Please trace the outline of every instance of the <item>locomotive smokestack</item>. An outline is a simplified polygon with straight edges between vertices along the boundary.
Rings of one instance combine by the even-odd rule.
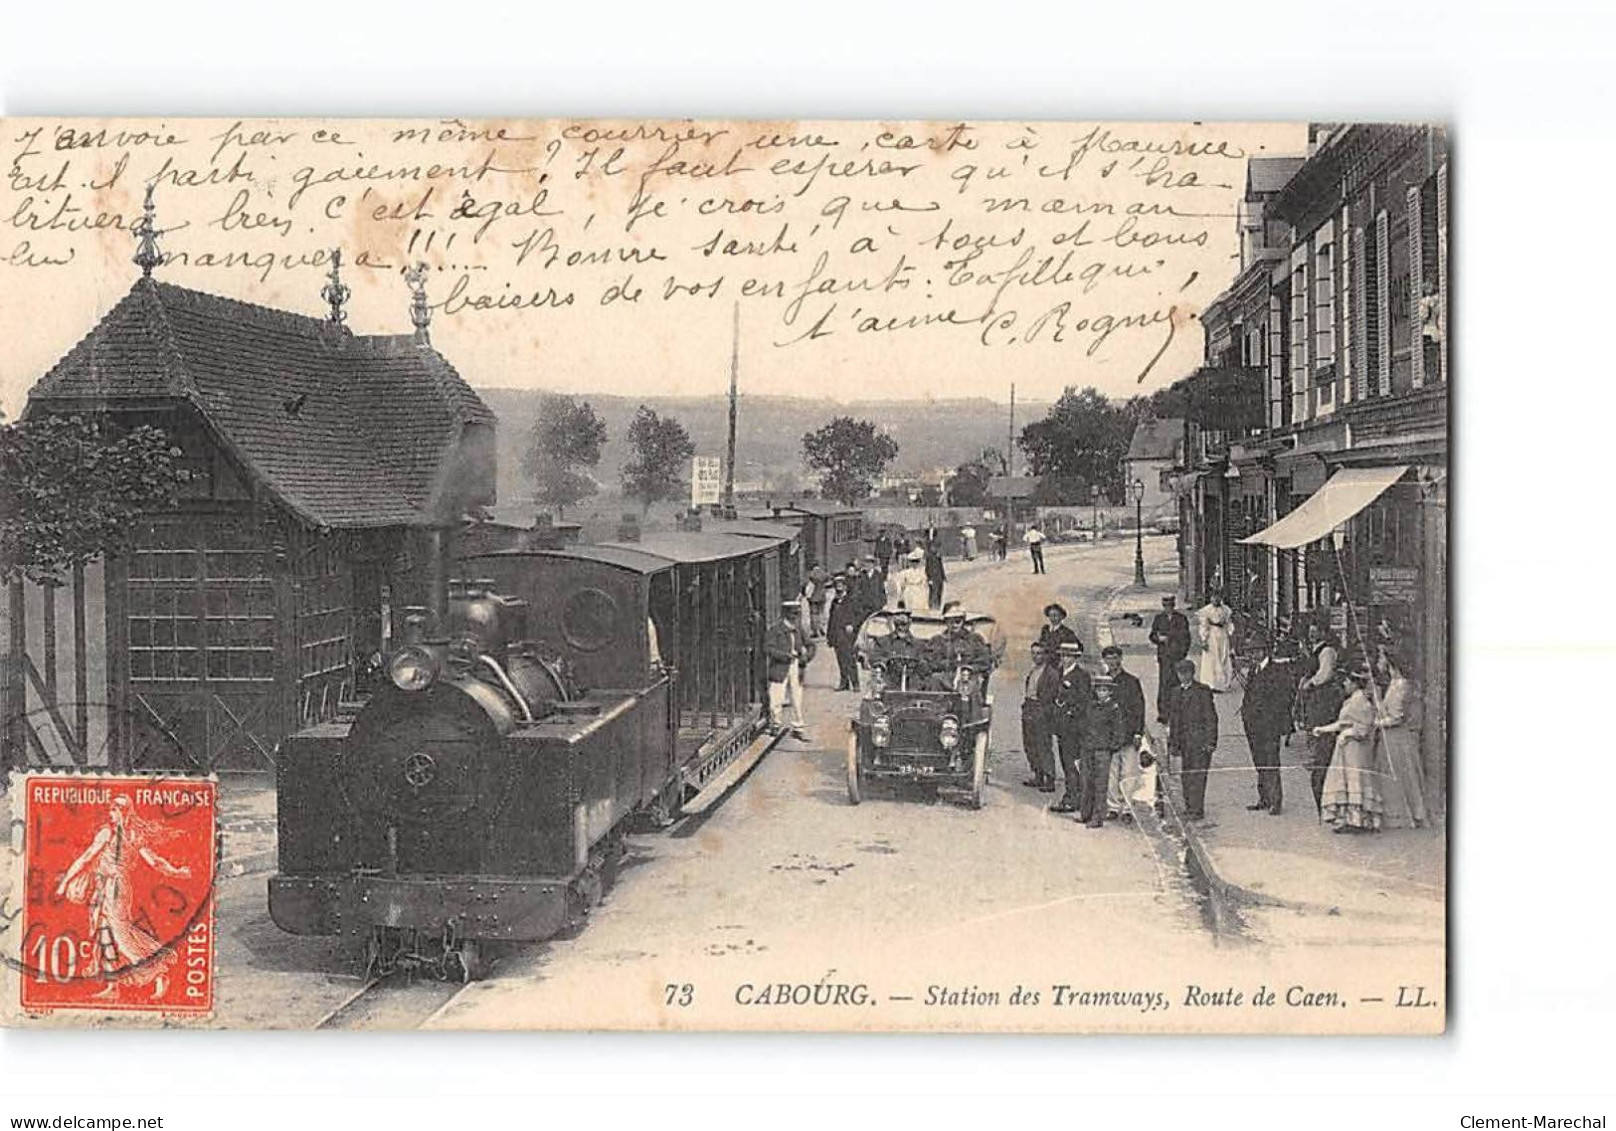
[[[426,604],[432,618],[435,631],[441,631],[447,620],[449,600],[449,580],[452,545],[452,531],[446,527],[430,527],[425,529],[422,537],[425,566]]]

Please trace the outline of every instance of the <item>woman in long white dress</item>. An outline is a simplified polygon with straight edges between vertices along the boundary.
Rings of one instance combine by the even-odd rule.
[[[924,567],[925,552],[917,546],[907,555],[905,568],[893,575],[891,596],[895,604],[901,604],[912,612],[925,612],[929,606],[930,586]]]
[[[1226,692],[1231,685],[1233,678],[1232,653],[1232,611],[1224,601],[1220,592],[1213,590],[1208,604],[1198,612],[1199,628],[1203,649],[1198,672],[1199,680],[1215,692]]]
[[[1426,824],[1428,818],[1422,769],[1419,758],[1421,708],[1418,688],[1404,673],[1404,663],[1391,649],[1382,648],[1378,666],[1389,681],[1380,701],[1376,722],[1380,739],[1376,759],[1384,796],[1384,824],[1388,827],[1420,827]]]
[[[1366,691],[1370,678],[1366,669],[1354,668],[1342,673],[1341,681],[1349,693],[1334,723],[1313,727],[1312,734],[1320,736],[1332,733],[1336,736],[1333,757],[1325,777],[1321,801],[1321,818],[1339,833],[1379,832],[1383,824],[1384,808],[1380,774],[1376,773],[1375,742],[1376,711]]]

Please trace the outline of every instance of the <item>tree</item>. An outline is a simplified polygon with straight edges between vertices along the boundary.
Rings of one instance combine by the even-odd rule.
[[[74,415],[36,417],[0,426],[0,570],[7,581],[21,576],[40,584],[61,584],[73,568],[124,549],[139,517],[177,506],[179,487],[189,476],[176,462],[181,453],[160,429],[148,426],[120,430],[104,420]]]
[[[565,509],[596,493],[598,489],[595,479],[580,469],[598,466],[607,433],[606,427],[589,403],[567,395],[546,394],[541,397],[538,411],[523,458],[523,469],[535,485],[535,500],[542,506],[554,508],[558,517],[564,517]]]
[[[987,489],[993,472],[984,460],[979,459],[960,464],[947,482],[947,492],[949,503],[954,506],[973,507],[984,505],[987,499]]]
[[[1121,496],[1122,465],[1132,437],[1135,420],[1124,406],[1114,404],[1091,386],[1080,391],[1068,386],[1045,419],[1024,427],[1018,441],[1028,456],[1031,472],[1036,476],[1079,480],[1114,498]]]
[[[655,502],[679,498],[685,489],[690,460],[697,450],[685,427],[676,419],[663,417],[642,403],[628,428],[628,438],[634,454],[621,470],[624,496],[640,500],[644,516]]]
[[[875,480],[897,456],[899,447],[892,438],[879,432],[873,422],[843,416],[835,418],[817,431],[804,434],[802,443],[805,462],[812,469],[822,473],[821,491],[824,496],[850,506],[862,502],[869,497]]]

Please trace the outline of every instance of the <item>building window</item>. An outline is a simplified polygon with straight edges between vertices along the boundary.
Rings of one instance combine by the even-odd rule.
[[[1315,346],[1313,362],[1315,369],[1321,369],[1331,364],[1335,358],[1334,304],[1335,300],[1335,280],[1333,264],[1333,243],[1327,242],[1321,244],[1315,254],[1314,284],[1315,288],[1314,306]]]
[[[1291,282],[1291,360],[1293,419],[1299,421],[1307,419],[1308,365],[1308,335],[1307,320],[1309,292],[1304,248],[1304,258],[1302,263],[1293,267]]]

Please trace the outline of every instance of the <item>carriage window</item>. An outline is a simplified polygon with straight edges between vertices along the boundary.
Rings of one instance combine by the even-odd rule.
[[[561,617],[562,635],[571,646],[585,652],[597,651],[613,641],[618,614],[618,605],[610,595],[597,588],[586,588],[573,595],[568,601]]]

